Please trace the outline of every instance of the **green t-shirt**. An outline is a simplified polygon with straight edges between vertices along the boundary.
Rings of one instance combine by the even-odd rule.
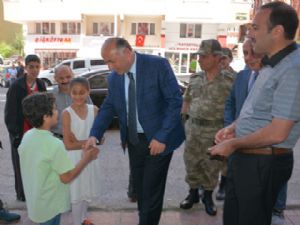
[[[37,223],[47,222],[46,221],[61,213],[68,211],[70,208],[70,198],[69,185],[65,184],[60,181],[59,175],[71,170],[75,167],[68,157],[63,142],[53,136],[50,131],[33,128],[26,132],[18,149],[20,160],[21,171],[26,200],[28,215],[31,220]]]

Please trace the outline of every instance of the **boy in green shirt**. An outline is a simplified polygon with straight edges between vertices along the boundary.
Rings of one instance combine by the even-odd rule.
[[[57,138],[53,136],[50,130],[52,126],[56,125],[58,116],[58,112],[55,106],[55,99],[52,94],[46,93],[37,93],[25,98],[22,103],[24,115],[34,128],[26,132],[18,149],[20,157],[21,170],[25,193],[28,215],[31,220],[42,225],[59,225],[60,221],[60,214],[69,210],[70,208],[69,186],[67,184],[73,180],[89,162],[97,158],[99,151],[97,148],[92,147],[83,153],[82,158],[75,167],[68,158],[63,142]]]

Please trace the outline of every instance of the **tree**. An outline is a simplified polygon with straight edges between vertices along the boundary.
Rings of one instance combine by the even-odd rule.
[[[16,54],[22,56],[24,55],[24,41],[22,31],[17,33],[16,32],[14,43],[13,41],[12,45],[14,49]]]
[[[11,56],[14,52],[14,48],[10,45],[5,42],[0,42],[0,55],[1,55],[5,58],[7,58]]]

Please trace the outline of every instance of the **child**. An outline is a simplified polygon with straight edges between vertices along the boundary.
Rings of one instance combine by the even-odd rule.
[[[72,100],[72,104],[62,112],[62,118],[63,139],[70,158],[73,163],[77,163],[80,159],[82,152],[82,147],[85,143],[89,135],[96,114],[97,114],[98,109],[95,105],[87,105],[86,100],[89,95],[90,90],[88,81],[85,78],[79,77],[71,80],[69,89]],[[71,194],[73,225],[87,224],[91,224],[87,217],[88,203],[100,197],[99,185],[100,187],[100,174],[99,176],[100,167],[99,160],[95,160],[87,166],[77,178],[70,184]]]
[[[26,132],[18,149],[19,153],[22,176],[26,198],[26,202],[29,218],[33,221],[42,225],[59,225],[60,221],[60,214],[70,209],[69,186],[66,184],[72,181],[90,161],[97,158],[99,151],[97,148],[89,148],[81,157],[74,169],[73,163],[69,159],[66,153],[63,143],[59,139],[54,137],[49,129],[56,124],[58,113],[54,103],[55,101],[53,95],[45,93],[37,93],[25,98],[22,103],[24,115],[34,128]]]
[[[31,128],[32,128],[28,121],[24,117],[22,107],[22,100],[27,96],[37,92],[42,92],[47,91],[43,81],[37,78],[40,71],[41,63],[40,58],[36,55],[26,55],[25,62],[26,74],[22,77],[18,79],[10,86],[6,95],[5,116],[5,123],[9,133],[10,143],[11,143],[12,159],[15,178],[15,188],[18,201],[25,201],[25,198],[20,170],[20,164],[19,160],[18,147],[21,142],[24,133]]]

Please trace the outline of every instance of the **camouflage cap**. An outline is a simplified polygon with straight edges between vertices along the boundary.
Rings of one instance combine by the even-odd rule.
[[[195,54],[206,55],[211,54],[215,54],[222,55],[222,48],[220,44],[217,40],[213,39],[209,39],[207,40],[203,40],[201,43],[199,48],[197,52],[193,53]]]
[[[233,57],[232,51],[228,48],[222,48],[222,52],[224,57],[229,57],[231,60]]]

